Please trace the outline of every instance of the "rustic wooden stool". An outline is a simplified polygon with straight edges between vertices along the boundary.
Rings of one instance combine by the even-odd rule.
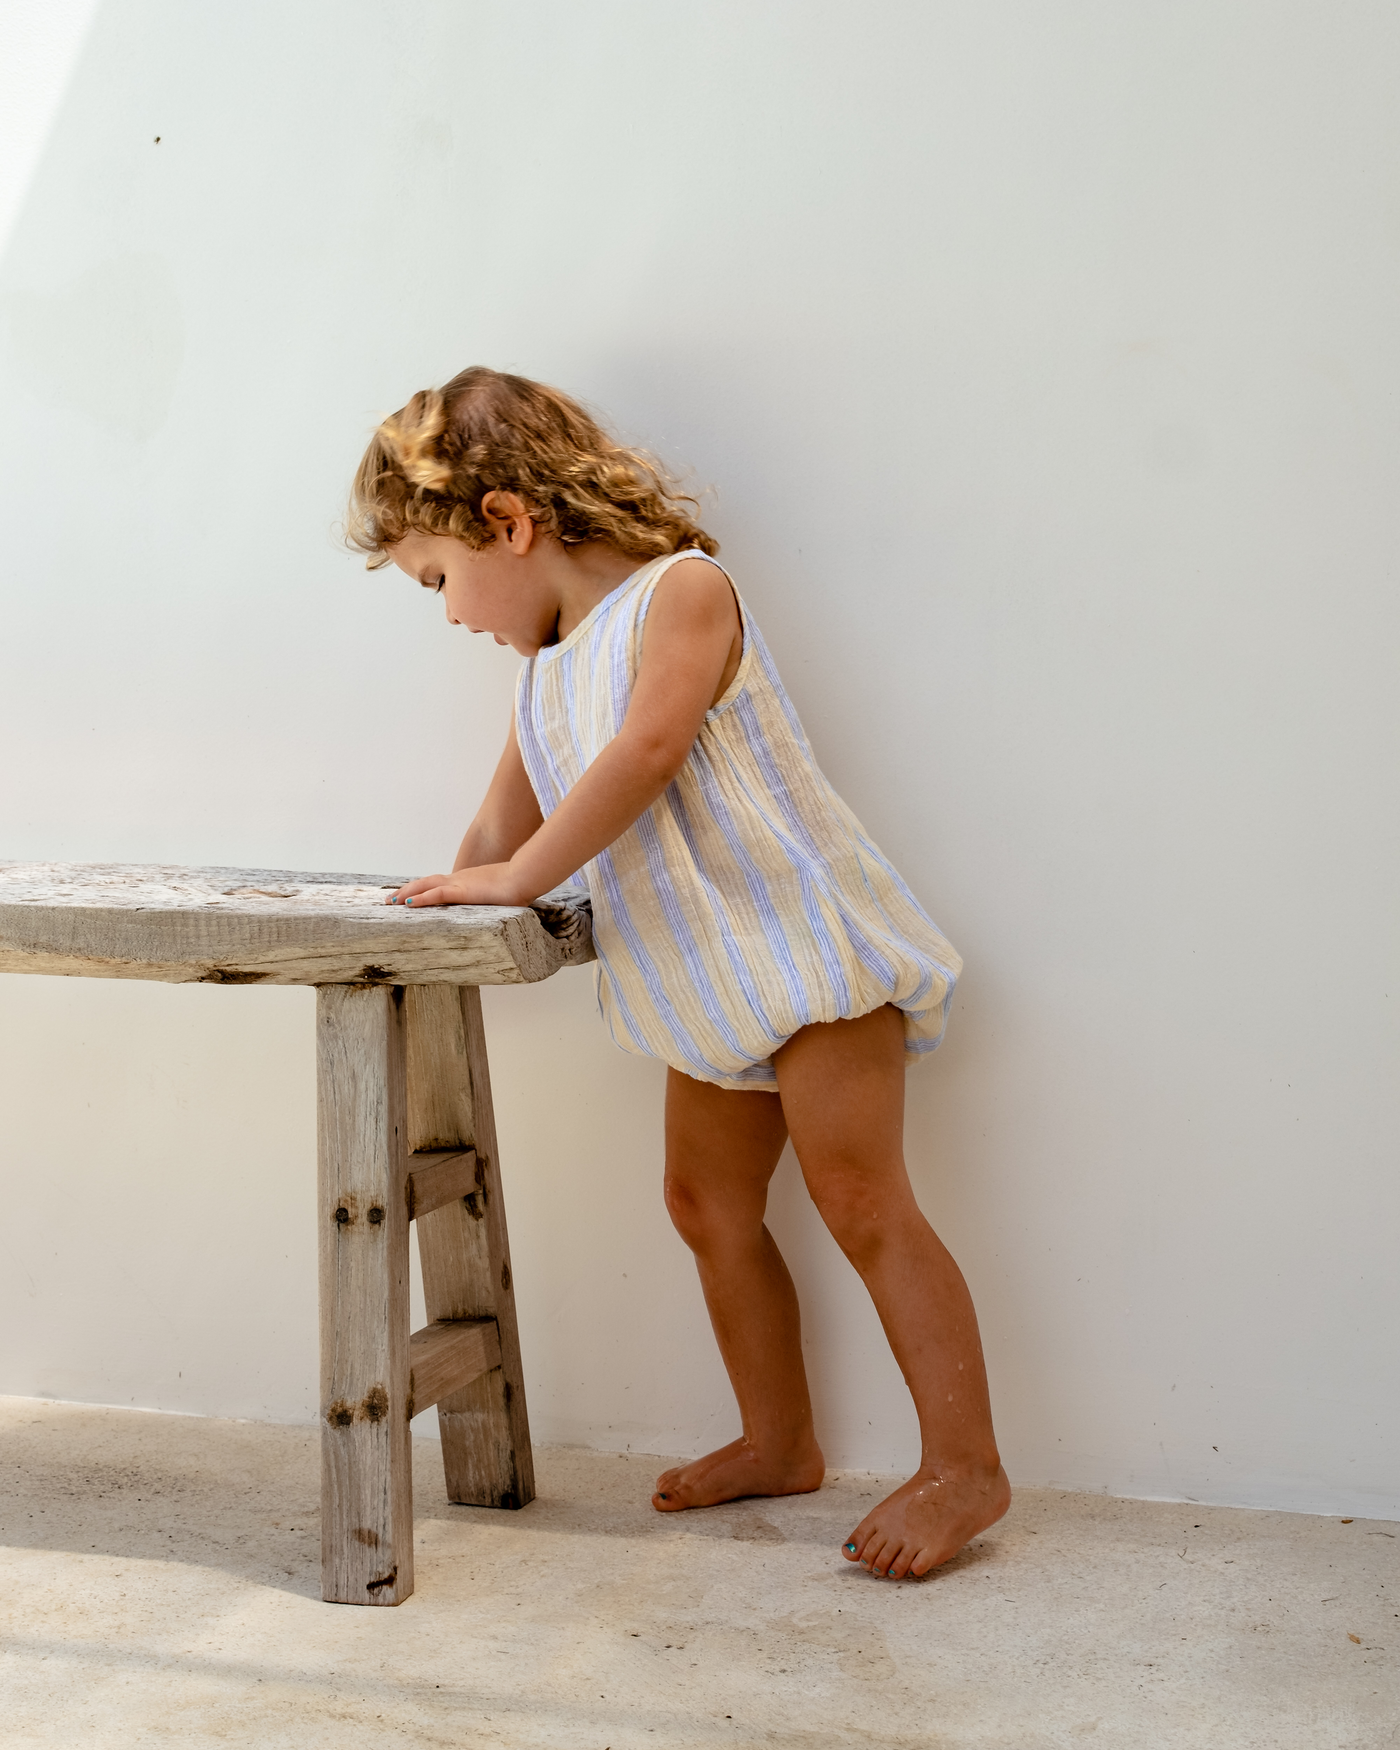
[[[531,982],[593,958],[586,898],[561,892],[526,908],[385,906],[385,894],[402,883],[373,876],[145,866],[0,863],[0,971],[223,984],[301,984],[317,986],[320,1336],[322,1443],[322,1596],[329,1602],[396,1605],[413,1592],[410,1419],[433,1404],[438,1406],[448,1498],[457,1503],[519,1508],[534,1498],[533,1468],[479,992],[480,984]],[[409,1334],[409,1230],[416,1223],[429,1325]]]

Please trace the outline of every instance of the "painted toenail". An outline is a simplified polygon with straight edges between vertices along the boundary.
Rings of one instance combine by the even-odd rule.
[[[847,1551],[854,1553],[856,1546],[854,1542],[848,1542],[845,1547]]]

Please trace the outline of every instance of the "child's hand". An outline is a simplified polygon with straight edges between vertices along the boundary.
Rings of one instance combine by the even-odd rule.
[[[519,876],[510,863],[504,862],[464,869],[449,875],[437,874],[415,880],[398,889],[385,903],[415,906],[469,904],[484,905],[520,905],[528,902],[521,896]]]

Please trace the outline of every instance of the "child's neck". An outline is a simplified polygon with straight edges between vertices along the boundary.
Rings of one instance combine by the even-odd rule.
[[[556,641],[563,642],[591,611],[644,563],[603,541],[575,545],[554,544],[550,554],[552,582],[557,582],[560,606],[556,629]]]

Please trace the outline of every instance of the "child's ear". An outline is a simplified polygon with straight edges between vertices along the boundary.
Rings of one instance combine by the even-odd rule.
[[[501,539],[515,554],[524,554],[532,546],[535,529],[529,509],[520,495],[512,491],[494,490],[484,495],[481,504],[481,514],[494,535]]]

